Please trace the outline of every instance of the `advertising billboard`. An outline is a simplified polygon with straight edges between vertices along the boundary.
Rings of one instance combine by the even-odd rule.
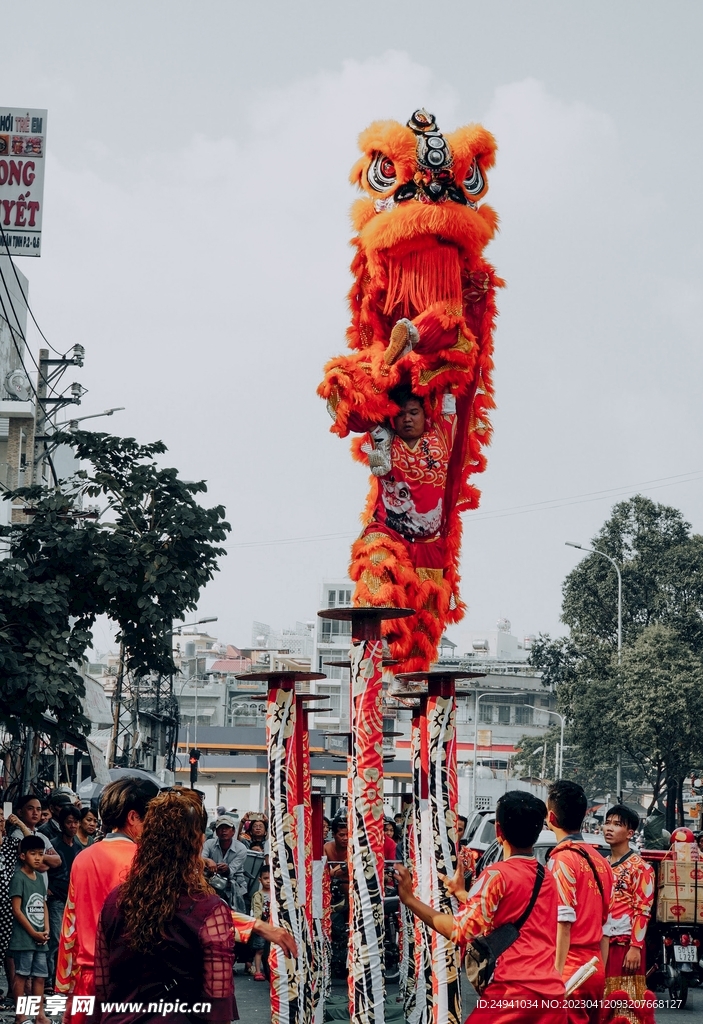
[[[43,203],[44,171],[46,150],[47,110],[0,107],[0,230],[0,251],[15,256],[40,256]]]

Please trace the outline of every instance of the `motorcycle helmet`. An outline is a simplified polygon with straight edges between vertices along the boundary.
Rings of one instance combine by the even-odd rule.
[[[686,827],[677,827],[671,834],[671,843],[688,843],[695,844],[696,840],[693,831]]]

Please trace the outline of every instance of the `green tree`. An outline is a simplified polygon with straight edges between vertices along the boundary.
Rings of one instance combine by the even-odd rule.
[[[663,787],[667,786],[669,806],[676,801],[683,779],[697,766],[703,764],[703,719],[700,713],[700,697],[703,686],[703,661],[672,628],[655,624],[647,627],[624,652],[612,723],[618,730],[619,742],[654,790],[653,806]]]
[[[656,622],[677,630],[691,647],[703,652],[703,537],[691,535],[691,528],[678,509],[656,503],[638,494],[628,501],[617,504],[609,518],[591,542],[591,546],[614,558],[621,567],[623,586],[623,643],[632,643],[642,630]],[[563,586],[562,621],[571,628],[571,639],[579,646],[595,641],[615,648],[617,639],[617,576],[607,560],[595,554],[588,554],[567,577]]]
[[[617,667],[617,576],[609,562],[596,554],[588,554],[564,581],[562,619],[570,628],[570,636],[553,639],[542,635],[532,648],[530,662],[543,671],[543,683],[556,689],[560,709],[568,715],[570,753],[575,763],[571,776],[591,779],[591,790],[599,778],[604,790],[614,791],[615,762],[619,753],[622,758],[623,778],[637,783],[645,779],[658,790],[666,784],[672,792],[697,761],[698,751],[689,733],[676,758],[665,763],[649,756],[645,734],[640,730],[634,743],[625,743],[628,720],[655,719],[662,709],[653,710],[645,689],[626,686],[626,671],[632,675],[633,657],[644,666],[656,646],[648,637],[668,637],[667,650],[672,657],[667,685],[673,694],[678,685],[677,665],[685,681],[688,677],[685,662],[673,657],[671,644],[676,644],[695,661],[703,654],[703,537],[694,535],[679,510],[637,496],[614,507],[611,515],[591,543],[594,548],[613,557],[621,567],[623,586],[623,666]],[[664,633],[649,633],[657,627]]]
[[[229,530],[223,507],[203,508],[194,496],[207,490],[205,483],[180,481],[176,469],[159,467],[154,458],[168,450],[161,442],[140,446],[134,439],[79,431],[57,438],[73,448],[85,467],[59,491],[36,487],[5,494],[6,498],[20,497],[32,512],[28,522],[0,528],[0,534],[9,545],[9,557],[0,563],[0,719],[16,731],[20,722],[35,729],[46,728],[45,713],[57,718],[54,733],[84,728],[80,700],[85,691],[77,668],[91,640],[90,628],[99,614],[107,614],[118,626],[117,640],[124,645],[126,668],[137,676],[173,672],[170,635],[171,622],[196,608],[201,588],[211,579],[225,550],[218,546]],[[98,500],[99,514],[94,521],[80,511],[86,499]]]

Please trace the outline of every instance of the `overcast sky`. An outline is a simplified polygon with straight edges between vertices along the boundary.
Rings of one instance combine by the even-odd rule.
[[[348,444],[328,433],[329,418],[315,391],[325,360],[344,350],[352,190],[346,181],[360,131],[374,118],[406,119],[420,105],[434,112],[443,131],[477,119],[496,134],[499,150],[488,199],[501,216],[501,232],[488,254],[505,280],[495,341],[497,407],[480,512],[466,514],[462,566],[468,617],[449,634],[464,648],[466,630],[491,628],[504,615],[517,633],[558,632],[562,580],[578,558],[564,540],[589,541],[617,501],[639,491],[682,509],[696,531],[703,531],[701,209],[701,62],[703,7],[699,2],[499,2],[274,0],[258,5],[230,0],[30,3],[19,9],[5,0],[3,23],[20,14],[0,63],[2,104],[49,108],[42,257],[18,261],[30,280],[30,299],[43,330],[59,349],[84,343],[87,365],[75,375],[89,390],[79,414],[125,405],[103,428],[169,445],[169,460],[187,479],[207,478],[210,503],[225,503],[233,529],[221,571],[202,597],[200,613],[220,616],[214,632],[231,643],[248,644],[254,618],[281,628],[315,616],[322,578],[344,574],[367,487],[365,472],[349,457]]]

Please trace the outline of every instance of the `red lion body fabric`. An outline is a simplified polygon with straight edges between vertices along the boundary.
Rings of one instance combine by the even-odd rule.
[[[495,140],[484,128],[471,124],[444,137],[428,112],[419,109],[405,126],[393,121],[375,122],[359,137],[363,154],[351,177],[367,195],[353,205],[354,282],[350,295],[352,321],[346,335],[352,354],[331,360],[319,389],[334,419],[333,431],[343,438],[351,432],[367,433],[353,444],[354,457],[369,465],[373,474],[360,537],[353,546],[350,573],[356,584],[355,605],[409,607],[417,614],[387,623],[384,629],[400,671],[423,671],[436,659],[438,644],[446,625],[460,620],[465,610],[458,593],[462,511],[478,505],[479,495],[470,478],[486,467],[482,449],[490,440],[489,412],[492,407],[492,336],[496,312],[493,292],[502,284],[482,253],[496,231],[497,218],[490,206],[477,204],[487,191],[485,172],[494,164]],[[426,430],[414,448],[393,433],[391,424],[400,409],[393,397],[401,387],[423,400]]]

